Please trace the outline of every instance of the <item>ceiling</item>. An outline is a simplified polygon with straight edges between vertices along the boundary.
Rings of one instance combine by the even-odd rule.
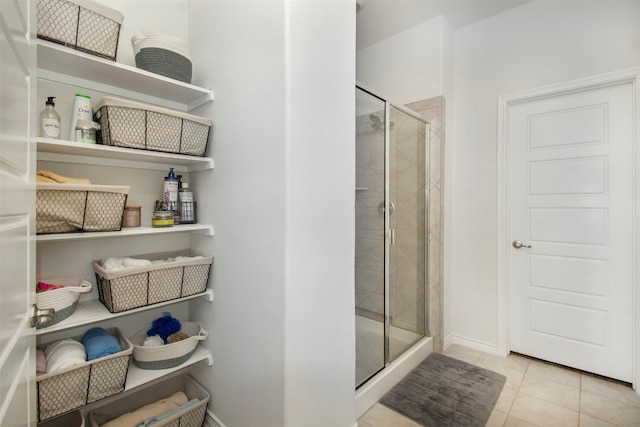
[[[520,5],[529,0],[358,0],[358,3],[364,6],[357,14],[356,28],[357,32],[357,49],[363,48],[387,38],[440,15],[444,16],[454,30]]]

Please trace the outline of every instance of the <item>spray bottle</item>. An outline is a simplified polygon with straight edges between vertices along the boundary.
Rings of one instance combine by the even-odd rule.
[[[46,108],[40,113],[40,119],[39,136],[50,138],[59,139],[60,135],[60,116],[54,109],[55,105],[54,101],[55,97],[48,97],[46,103]]]

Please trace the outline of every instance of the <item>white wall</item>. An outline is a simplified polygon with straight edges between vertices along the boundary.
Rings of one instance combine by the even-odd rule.
[[[497,99],[500,95],[639,65],[640,61],[640,2],[611,1],[591,2],[539,1],[526,4],[472,25],[455,31],[452,166],[453,175],[447,186],[452,202],[448,215],[452,233],[447,236],[451,251],[448,260],[453,297],[445,309],[452,315],[451,332],[455,340],[489,351],[495,350],[497,343],[496,231],[497,215],[496,177],[497,173]]]
[[[189,28],[197,85],[213,88],[217,99],[197,112],[214,118],[210,150],[217,166],[212,173],[194,174],[200,204],[215,226],[213,282],[215,303],[194,302],[193,314],[211,327],[208,344],[213,351],[214,367],[199,366],[193,371],[212,393],[212,411],[225,426],[323,426],[350,427],[355,424],[354,252],[354,155],[355,11],[350,1],[318,2],[261,1],[257,2],[211,1],[189,1]],[[207,239],[194,237],[194,245],[208,247]]]
[[[388,98],[391,102],[402,105],[442,94],[443,28],[448,25],[441,16],[413,27],[406,31],[357,51],[357,80],[378,94]]]

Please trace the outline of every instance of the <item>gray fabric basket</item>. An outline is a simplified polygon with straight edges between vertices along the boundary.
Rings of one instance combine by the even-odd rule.
[[[175,52],[165,49],[153,47],[149,47],[140,50],[135,56],[135,63],[138,68],[190,84],[192,77],[192,64],[189,59]]]
[[[144,347],[143,344],[147,336],[147,328],[139,331],[130,339],[134,347],[133,354],[133,360],[136,365],[142,369],[163,369],[175,367],[187,361],[195,351],[198,342],[207,338],[208,332],[196,322],[181,322],[181,331],[189,335],[189,338],[178,342],[157,347]]]

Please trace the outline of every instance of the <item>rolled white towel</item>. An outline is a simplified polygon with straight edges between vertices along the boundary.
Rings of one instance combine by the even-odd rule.
[[[123,262],[123,258],[108,258],[103,261],[102,266],[105,270],[111,271],[118,270],[125,268]]]
[[[153,336],[150,336],[146,337],[144,343],[143,342],[143,347],[157,347],[165,345],[163,340],[160,336],[156,335]]]
[[[68,368],[86,362],[86,354],[84,346],[79,342],[72,339],[64,339],[50,344],[45,350],[47,366],[46,371],[48,373]]]
[[[148,266],[152,264],[150,260],[143,259],[127,258],[124,258],[123,263],[124,267],[128,268],[131,267],[141,267]]]

